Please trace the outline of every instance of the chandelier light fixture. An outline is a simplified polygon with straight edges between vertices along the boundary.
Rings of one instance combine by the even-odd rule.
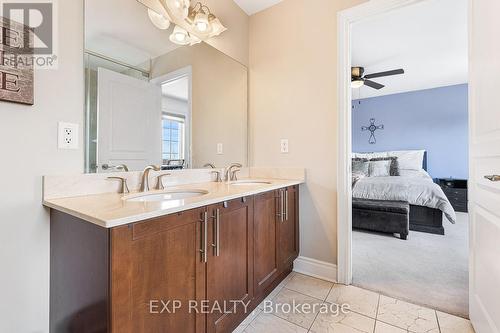
[[[189,0],[136,0],[148,8],[148,16],[156,28],[166,30],[174,23],[174,27],[172,33],[169,38],[171,42],[180,45],[193,45],[217,36],[227,30],[227,29],[215,15],[210,11],[209,7],[199,2],[192,6]]]

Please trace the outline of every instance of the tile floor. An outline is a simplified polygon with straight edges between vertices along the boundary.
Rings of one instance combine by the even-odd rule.
[[[468,320],[402,301],[352,286],[344,286],[296,273],[292,273],[265,299],[270,302],[260,304],[233,333],[355,333],[361,332],[373,333],[475,333]],[[315,310],[308,313],[296,313],[284,311],[276,304],[299,304]],[[335,304],[348,304],[351,311],[335,313],[319,310]],[[273,311],[267,311],[272,307]]]

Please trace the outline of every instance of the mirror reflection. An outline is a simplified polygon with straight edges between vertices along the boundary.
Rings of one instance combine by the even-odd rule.
[[[203,42],[192,45],[179,45],[170,41],[176,26],[171,23],[167,29],[158,29],[158,22],[151,18],[151,11],[136,0],[85,0],[85,7],[86,135],[85,169],[88,173],[143,170],[147,165],[159,165],[163,170],[209,167],[223,167],[231,163],[247,164],[247,67],[209,45]]]

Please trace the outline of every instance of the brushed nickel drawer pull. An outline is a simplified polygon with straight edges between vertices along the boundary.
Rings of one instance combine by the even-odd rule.
[[[211,244],[214,249],[214,255],[218,257],[219,255],[220,257],[220,209],[216,209],[215,214],[215,215],[211,217],[214,219],[214,237],[215,243]]]
[[[281,222],[285,222],[285,191],[281,190],[280,192],[281,202]]]
[[[289,210],[288,195],[288,189],[286,189],[284,190],[285,196],[285,200],[284,198],[285,204],[284,212],[285,214],[285,220],[288,221],[289,216],[289,212],[288,208]]]
[[[500,180],[500,175],[487,175],[489,176],[484,176],[484,178],[489,180],[493,182],[499,182]]]
[[[202,254],[201,261],[205,263],[207,263],[208,259],[207,247],[208,237],[208,212],[204,212],[203,215],[203,219],[201,220],[202,224],[203,231],[202,232],[202,236],[200,253]]]

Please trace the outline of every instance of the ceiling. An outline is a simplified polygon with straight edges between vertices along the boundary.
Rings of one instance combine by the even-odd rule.
[[[457,84],[466,83],[468,78],[468,61],[467,0],[429,0],[390,12],[359,23],[353,26],[352,53],[352,65],[365,67],[365,74],[401,68],[405,70],[405,75],[374,79],[373,80],[387,86],[379,91],[365,86],[360,89],[353,89],[353,98],[357,99],[432,88]]]
[[[284,0],[234,0],[239,6],[241,8],[249,15],[252,15],[263,10],[275,5],[279,3]]]
[[[166,83],[162,85],[162,95],[166,97],[170,97],[178,100],[187,101],[189,97],[189,79],[187,76],[176,80]]]
[[[179,47],[169,41],[172,26],[167,30],[158,30],[149,20],[146,7],[134,0],[85,0],[85,35],[86,49],[99,53],[134,66],[140,66],[147,62],[151,59],[167,53]]]

